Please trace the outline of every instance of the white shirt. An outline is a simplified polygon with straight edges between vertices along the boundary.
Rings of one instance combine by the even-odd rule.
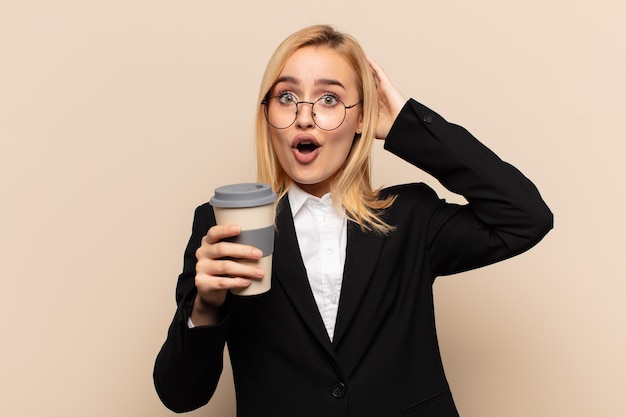
[[[302,258],[306,269],[308,280],[321,316],[331,341],[333,337],[341,289],[346,252],[347,240],[347,220],[332,204],[331,194],[327,194],[319,198],[305,192],[295,185],[291,185],[288,195],[297,238]]]

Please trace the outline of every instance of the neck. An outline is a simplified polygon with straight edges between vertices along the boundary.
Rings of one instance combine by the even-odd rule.
[[[304,184],[296,183],[299,188],[308,193],[319,198],[330,192],[330,187],[324,183],[312,184]]]

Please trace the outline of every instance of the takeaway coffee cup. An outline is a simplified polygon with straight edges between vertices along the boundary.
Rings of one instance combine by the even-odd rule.
[[[244,260],[237,261],[262,268],[265,272],[265,276],[261,279],[252,279],[251,285],[243,289],[231,290],[234,294],[243,295],[253,295],[267,292],[271,287],[272,258],[274,239],[275,203],[277,196],[269,185],[260,183],[240,183],[218,187],[215,191],[215,195],[210,199],[210,203],[213,207],[217,224],[238,224],[241,228],[241,234],[225,240],[233,242],[254,246],[263,252],[263,257],[256,261]]]

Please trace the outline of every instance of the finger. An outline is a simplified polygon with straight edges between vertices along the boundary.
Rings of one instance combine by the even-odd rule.
[[[203,299],[221,298],[218,292],[225,290],[241,288],[245,288],[251,285],[253,279],[259,279],[263,277],[263,271],[256,268],[257,271],[251,277],[241,276],[230,276],[226,274],[223,276],[219,276],[202,273],[197,273],[195,277],[195,282],[198,292],[202,294]],[[232,268],[226,267],[222,270],[225,272],[231,271],[229,272],[245,274],[244,270],[236,267],[236,265]],[[236,264],[236,262],[231,263]]]
[[[239,277],[251,279],[260,279],[265,275],[263,269],[259,267],[256,261],[224,259],[217,260],[206,258],[201,258],[196,264],[196,274],[218,277]]]
[[[225,225],[216,225],[210,228],[205,236],[202,240],[210,244],[215,243],[226,238],[236,236],[240,234],[241,230],[240,226],[233,224],[227,224]]]
[[[203,299],[222,298],[223,296],[218,295],[218,292],[231,289],[246,288],[251,284],[251,280],[243,278],[236,278],[218,277],[199,274],[196,277],[195,284],[200,294],[203,294]]]
[[[379,83],[388,79],[385,70],[375,61],[371,58],[367,57],[368,62],[377,82]]]
[[[214,259],[232,258],[237,259],[243,259],[256,260],[260,259],[263,255],[262,251],[255,247],[231,242],[222,241],[212,244],[203,244],[198,250],[196,254],[197,259],[205,258]]]

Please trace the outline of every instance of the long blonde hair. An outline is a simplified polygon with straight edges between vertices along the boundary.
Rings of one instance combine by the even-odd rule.
[[[363,117],[362,133],[356,136],[349,154],[339,174],[332,185],[332,194],[334,203],[345,212],[348,219],[360,225],[362,230],[370,230],[383,234],[391,232],[394,228],[382,219],[383,210],[393,203],[394,197],[379,198],[380,189],[372,190],[370,174],[371,154],[378,114],[378,103],[375,83],[372,72],[362,49],[356,40],[348,34],[339,32],[326,25],[316,25],[301,30],[291,35],[282,42],[271,57],[265,71],[260,88],[259,103],[266,99],[289,57],[298,49],[308,46],[321,46],[330,47],[343,56],[356,73],[358,93],[362,99]],[[258,181],[270,184],[281,200],[286,194],[292,181],[280,165],[273,147],[270,135],[270,128],[265,118],[263,105],[259,104],[256,119],[256,147],[258,167]]]

